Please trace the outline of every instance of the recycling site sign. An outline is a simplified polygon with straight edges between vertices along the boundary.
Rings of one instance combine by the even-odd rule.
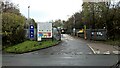
[[[42,37],[43,35],[41,31],[40,33],[39,31],[38,36]]]
[[[30,25],[30,38],[33,39],[34,37],[34,26],[32,25]]]
[[[37,40],[40,41],[43,39],[52,38],[52,23],[46,22],[38,22],[37,25]]]

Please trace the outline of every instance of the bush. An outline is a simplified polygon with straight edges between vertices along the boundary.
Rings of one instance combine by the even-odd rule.
[[[16,44],[21,42],[25,40],[25,35],[24,28],[25,18],[23,16],[14,14],[15,13],[3,13],[2,16],[2,38],[3,46],[8,45]]]

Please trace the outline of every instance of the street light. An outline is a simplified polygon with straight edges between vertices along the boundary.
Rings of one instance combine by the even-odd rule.
[[[28,6],[28,20],[26,17],[26,20],[25,27],[26,25],[25,29],[29,28],[28,27],[29,21],[29,13],[30,15],[29,10],[30,6]]]
[[[30,15],[29,9],[30,11],[30,6],[28,6],[28,20],[29,18],[29,13]]]

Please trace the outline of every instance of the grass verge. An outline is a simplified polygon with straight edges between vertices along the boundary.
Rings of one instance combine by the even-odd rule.
[[[33,51],[40,49],[46,48],[52,46],[56,45],[61,41],[55,41],[57,40],[51,41],[53,40],[50,40],[46,41],[42,41],[40,45],[37,41],[26,41],[22,43],[9,47],[5,48],[4,51],[8,53],[19,53],[17,54],[25,53]]]

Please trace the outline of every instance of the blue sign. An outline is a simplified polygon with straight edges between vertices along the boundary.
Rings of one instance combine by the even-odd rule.
[[[34,38],[34,26],[32,25],[30,25],[30,38]]]
[[[38,34],[38,36],[43,36],[43,34]]]
[[[34,34],[34,30],[30,30],[30,34]]]
[[[30,34],[30,38],[34,38],[34,34]]]
[[[30,29],[34,29],[34,26],[32,25],[30,25]]]

